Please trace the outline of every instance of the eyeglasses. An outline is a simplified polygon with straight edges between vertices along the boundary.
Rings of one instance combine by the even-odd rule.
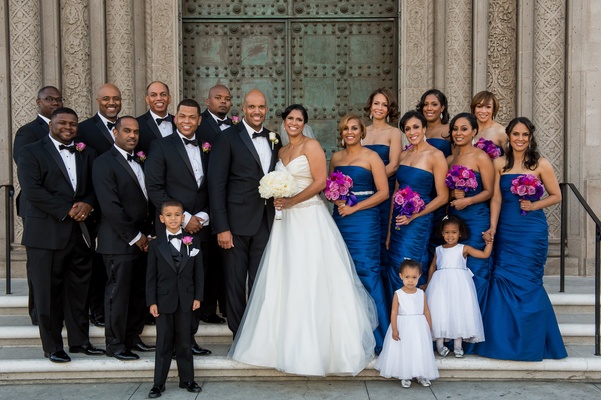
[[[55,103],[53,102],[59,103],[63,103],[64,99],[65,98],[59,97],[57,98],[49,96],[48,97],[42,98],[39,99],[42,100],[43,100],[49,103]]]

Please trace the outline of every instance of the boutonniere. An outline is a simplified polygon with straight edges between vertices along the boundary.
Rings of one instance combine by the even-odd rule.
[[[210,143],[206,142],[205,141],[202,145],[202,151],[205,153],[209,153],[211,149],[211,147]]]
[[[232,123],[235,125],[239,123],[239,117],[237,116],[232,116]]]
[[[138,158],[139,162],[144,162],[146,159],[146,154],[142,151],[140,151],[136,153],[136,155]]]
[[[276,136],[276,134],[274,131],[270,131],[272,132],[269,132],[269,139],[272,144],[272,150],[274,149],[274,145],[278,144],[279,142],[279,141]]]
[[[75,147],[77,151],[81,152],[88,146],[83,142],[79,142],[77,143],[76,143]]]
[[[190,253],[190,249],[189,246],[192,244],[193,240],[194,239],[190,236],[184,236],[181,240],[184,245],[186,245],[187,249],[187,254],[189,257]]]

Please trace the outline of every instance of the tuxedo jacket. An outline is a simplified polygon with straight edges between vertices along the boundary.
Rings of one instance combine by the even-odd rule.
[[[196,147],[200,154],[204,176],[200,186],[197,185],[192,166],[183,143],[177,132],[162,139],[152,141],[145,164],[145,172],[146,186],[149,197],[159,213],[161,206],[166,200],[175,199],[182,203],[185,211],[193,215],[201,211],[209,213],[209,199],[207,189],[207,173],[208,169],[207,156],[202,150],[200,146]],[[203,240],[207,240],[210,236],[210,229],[204,227],[197,235]]]
[[[109,132],[106,126],[97,113],[90,118],[81,122],[78,126],[78,132],[76,140],[78,142],[83,142],[94,149],[98,155],[100,155],[111,149],[114,144],[113,134]]]
[[[214,144],[218,136],[222,131],[213,117],[210,113],[208,109],[207,109],[201,114],[202,118],[201,123],[196,131],[197,136],[203,142],[207,142],[212,145]],[[228,117],[226,120],[230,126],[233,126],[232,120]]]
[[[121,153],[114,147],[98,157],[93,164],[92,178],[101,213],[100,222],[98,230],[98,241],[97,252],[103,254],[135,254],[141,251],[137,245],[128,245],[140,232],[144,235],[148,235],[151,230],[151,216],[149,216],[148,202],[133,170]]]
[[[136,118],[139,124],[140,134],[137,149],[142,151],[147,154],[149,153],[150,147],[151,142],[156,139],[162,139],[163,137],[157,125],[149,110],[146,113]],[[172,129],[174,133],[176,130],[176,126],[172,121]],[[169,116],[174,117],[172,114],[168,114]]]
[[[30,144],[42,139],[45,136],[49,135],[49,126],[44,119],[43,119],[38,115],[36,119],[22,126],[17,130],[13,147],[13,158],[16,164],[17,163],[20,152],[25,145]]]
[[[270,227],[275,213],[273,205],[273,198],[267,201],[260,197],[258,189],[260,180],[264,175],[258,154],[244,124],[240,122],[224,131],[219,135],[211,151],[209,170],[209,190],[211,206],[211,223],[214,230],[218,233],[230,230],[233,234],[245,236],[254,236],[259,230],[263,214],[266,211]],[[277,135],[278,143],[272,146],[272,156],[269,171],[273,171],[281,144],[281,139]]]
[[[87,147],[83,151],[74,153],[76,161],[77,187],[74,191],[64,163],[51,138],[47,136],[39,141],[24,147],[21,152],[18,159],[18,177],[25,198],[27,202],[22,244],[26,246],[54,250],[63,249],[67,244],[71,236],[73,225],[78,223],[68,216],[73,204],[80,201],[87,203],[93,207],[97,206],[91,178],[92,165],[96,155],[94,149]]]
[[[171,245],[167,240],[164,230],[154,240],[149,241],[149,246],[146,277],[146,299],[147,305],[158,304],[158,313],[174,313],[177,309],[178,304],[181,304],[182,309],[192,311],[193,300],[202,300],[204,288],[204,270],[199,242],[199,238],[195,238],[187,250],[186,245],[181,244],[183,257],[179,269],[174,263],[171,251]],[[194,250],[198,250],[197,254],[191,256]]]

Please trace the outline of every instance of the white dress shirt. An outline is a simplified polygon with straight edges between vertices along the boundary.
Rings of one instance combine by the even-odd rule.
[[[182,245],[181,239],[174,238],[170,240],[168,240],[174,247],[177,251],[181,251],[181,243]],[[174,233],[173,233],[166,229],[166,237],[169,238],[169,235],[174,235]],[[180,229],[179,231],[175,233],[176,234],[183,234],[182,230]]]
[[[163,117],[159,116],[151,111],[152,110],[149,110],[151,117],[152,117],[154,122],[157,126],[162,136],[163,137],[170,136],[173,132],[173,125],[167,121],[163,121],[160,125],[156,121],[157,118],[165,119],[168,115],[167,113],[165,117]]]
[[[75,192],[77,191],[77,177],[75,153],[72,153],[66,149],[60,150],[59,146],[64,144],[57,141],[50,135],[49,136],[60,155],[63,161],[67,171],[72,187]],[[76,145],[72,141],[68,146]]]
[[[227,116],[225,119],[221,119],[217,117],[217,116],[210,112],[211,111],[207,109],[207,110],[211,116],[212,116],[216,123],[218,123],[218,126],[220,129],[222,131],[229,128],[232,125],[226,124],[228,123],[223,123],[220,125],[219,126],[219,122],[228,120],[227,119]]]
[[[262,169],[265,175],[269,172],[269,168],[271,163],[272,153],[271,147],[268,139],[263,137],[258,137],[253,139],[253,135],[256,131],[247,124],[243,117],[242,121],[248,133],[259,156],[261,164]],[[262,127],[260,131],[259,132],[264,128]]]

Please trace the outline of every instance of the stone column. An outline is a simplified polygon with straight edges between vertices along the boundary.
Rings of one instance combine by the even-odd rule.
[[[564,133],[565,57],[565,26],[566,6],[564,0],[536,0],[534,9],[535,15],[534,38],[534,75],[533,108],[533,122],[537,128],[536,134],[541,154],[551,162],[559,181],[563,181],[564,169]],[[560,222],[560,211],[559,206],[553,206],[546,210],[549,226],[549,232],[550,238],[559,238]]]
[[[446,67],[445,86],[444,91],[447,97],[449,105],[449,111],[451,115],[468,110],[472,96],[472,62],[473,58],[472,53],[472,0],[455,0],[446,2],[446,30],[445,63]]]
[[[62,69],[63,83],[62,92],[66,100],[66,105],[75,109],[82,121],[92,114],[91,105],[94,90],[91,85],[91,66],[89,32],[90,25],[88,4],[79,0],[61,0],[61,5]]]
[[[434,0],[409,0],[400,2],[399,7],[401,16],[400,20],[399,35],[400,39],[399,50],[399,104],[401,115],[410,109],[414,109],[422,93],[433,85],[434,76]]]
[[[473,39],[473,67],[472,86],[473,94],[486,89],[487,85],[488,42],[489,28],[489,21],[488,17],[490,4],[489,0],[473,0],[473,31],[472,35]]]

